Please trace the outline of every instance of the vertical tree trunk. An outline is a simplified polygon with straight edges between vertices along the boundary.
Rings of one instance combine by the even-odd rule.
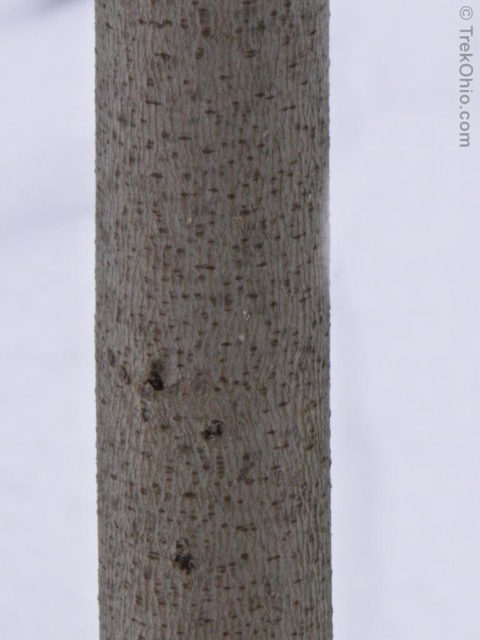
[[[330,640],[332,636],[330,531],[328,219],[328,5],[323,0],[136,0],[96,0],[97,60],[97,198],[96,327],[100,625],[102,640],[151,640],[245,638],[295,638]]]

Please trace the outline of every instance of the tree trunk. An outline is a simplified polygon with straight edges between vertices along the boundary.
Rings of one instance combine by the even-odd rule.
[[[328,207],[328,5],[321,0],[139,0],[135,2],[96,0],[97,218],[96,243],[96,323],[100,640],[149,640],[245,638],[332,639],[330,529]]]

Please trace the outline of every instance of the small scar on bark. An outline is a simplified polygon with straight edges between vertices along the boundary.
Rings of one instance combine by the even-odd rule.
[[[190,574],[194,566],[193,558],[190,552],[186,550],[184,546],[181,542],[177,542],[176,547],[176,554],[174,558],[174,562],[180,570],[186,573],[186,574]]]
[[[130,375],[124,366],[120,366],[118,372],[119,378],[121,382],[127,385],[129,385],[131,381]]]
[[[209,440],[220,437],[224,431],[224,427],[223,423],[219,420],[212,420],[208,425],[202,432],[202,436],[205,440]]]
[[[148,384],[156,391],[160,391],[164,389],[164,383],[162,377],[163,366],[159,360],[152,361],[152,363],[149,376],[146,382]]]

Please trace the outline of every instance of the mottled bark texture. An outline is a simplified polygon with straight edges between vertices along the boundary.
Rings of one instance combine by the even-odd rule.
[[[97,60],[96,93],[97,122],[96,341],[98,429],[99,593],[101,640],[150,640],[243,638],[328,640],[332,637],[330,533],[328,215],[328,5],[323,0],[96,0]]]

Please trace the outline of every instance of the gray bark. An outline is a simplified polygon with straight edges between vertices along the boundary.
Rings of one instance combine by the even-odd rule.
[[[96,242],[96,328],[100,639],[104,640],[148,640],[244,638],[296,638],[329,640],[332,636],[331,603],[329,403],[328,183],[328,5],[321,0],[138,1],[96,0],[97,219]]]

